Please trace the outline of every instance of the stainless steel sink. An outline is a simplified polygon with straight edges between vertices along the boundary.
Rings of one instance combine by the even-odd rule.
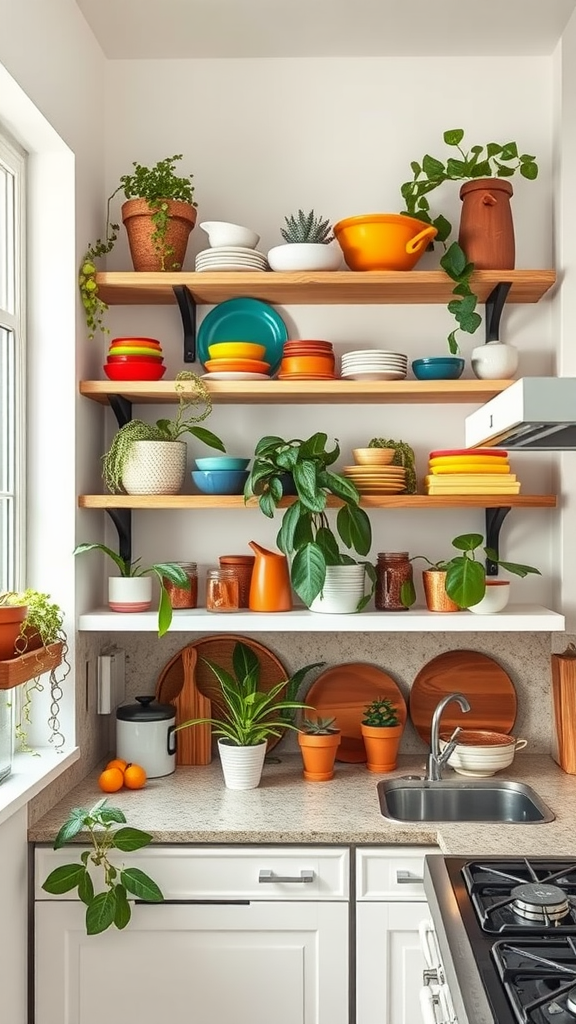
[[[532,788],[522,783],[507,781],[480,780],[460,781],[446,780],[433,782],[396,778],[380,781],[377,785],[381,811],[384,816],[392,820],[402,822],[471,822],[540,823],[554,821],[555,815]]]

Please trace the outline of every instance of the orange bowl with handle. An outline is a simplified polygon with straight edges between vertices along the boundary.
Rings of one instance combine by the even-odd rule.
[[[342,250],[347,267],[355,271],[407,271],[413,268],[437,233],[437,229],[415,218],[398,214],[368,214],[344,219],[334,225],[334,234]]]

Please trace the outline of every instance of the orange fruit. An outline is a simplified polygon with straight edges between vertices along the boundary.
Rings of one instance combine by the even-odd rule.
[[[109,793],[115,792],[121,789],[124,783],[124,775],[121,769],[117,767],[105,768],[101,773],[98,779],[98,783],[102,791]]]
[[[146,772],[140,765],[134,764],[128,764],[124,772],[123,779],[125,786],[130,789],[140,789],[145,785],[147,778]]]
[[[117,768],[124,772],[128,764],[128,762],[122,759],[116,758],[106,764],[105,769]]]

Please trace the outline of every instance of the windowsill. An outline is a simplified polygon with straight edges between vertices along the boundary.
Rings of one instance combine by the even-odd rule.
[[[66,753],[58,754],[51,748],[39,748],[39,756],[21,753],[14,755],[11,774],[0,785],[0,824],[21,808],[79,759],[80,749],[76,747]]]

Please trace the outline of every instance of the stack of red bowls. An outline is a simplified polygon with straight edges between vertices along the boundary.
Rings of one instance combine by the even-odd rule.
[[[294,340],[285,342],[283,349],[283,356],[278,376],[279,380],[302,380],[335,379],[335,359],[332,343],[320,340]]]
[[[103,368],[108,378],[114,381],[156,381],[162,378],[166,370],[163,360],[163,354],[160,342],[155,339],[138,337],[113,338],[110,344],[106,363]]]

